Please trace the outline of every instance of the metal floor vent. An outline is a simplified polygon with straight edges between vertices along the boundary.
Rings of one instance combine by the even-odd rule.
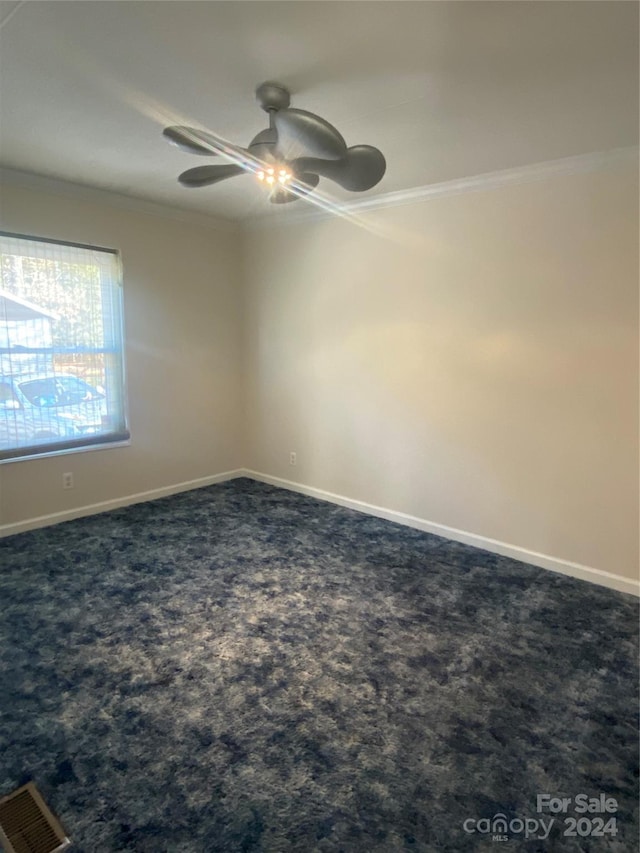
[[[62,828],[45,803],[34,784],[30,782],[0,800],[0,843],[7,853],[56,853],[67,849],[71,842],[66,836]]]

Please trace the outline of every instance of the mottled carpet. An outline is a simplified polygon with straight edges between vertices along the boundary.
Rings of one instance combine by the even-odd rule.
[[[247,479],[242,479],[8,538],[0,543],[0,795],[33,778],[75,842],[73,850],[202,853],[221,851],[363,851],[463,851],[496,848],[481,821],[503,813],[509,822],[510,849],[534,851],[635,851],[637,842],[637,602],[630,597]],[[579,813],[557,814],[548,837],[525,837],[518,820],[553,817],[535,810],[538,793],[574,798],[580,794],[615,798],[617,834],[593,835],[596,814],[587,814],[589,835],[567,836],[565,819]]]

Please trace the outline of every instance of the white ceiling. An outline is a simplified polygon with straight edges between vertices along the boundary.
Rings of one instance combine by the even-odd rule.
[[[294,105],[318,113],[337,126],[349,144],[366,143],[380,147],[387,159],[387,173],[379,185],[365,194],[351,194],[324,180],[320,187],[339,201],[410,189],[436,182],[583,153],[638,144],[638,3],[628,2],[310,2],[226,2],[82,0],[78,2],[0,2],[0,163],[4,166],[231,219],[261,215],[279,206],[267,204],[261,187],[244,175],[209,188],[185,189],[175,181],[179,172],[208,161],[167,145],[160,133],[165,125],[178,123],[209,129],[244,147],[268,121],[253,99],[255,86],[265,80],[277,80],[291,89]]]

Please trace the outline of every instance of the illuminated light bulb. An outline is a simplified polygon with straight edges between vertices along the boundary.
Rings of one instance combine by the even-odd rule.
[[[267,183],[272,184],[274,183],[274,179],[273,175],[268,175],[266,179]]]
[[[264,173],[263,171],[259,171],[258,173],[257,171],[257,176],[260,181],[263,181],[265,177]]]
[[[274,173],[274,169],[270,167],[268,170],[267,169],[269,175],[273,175]]]
[[[281,173],[278,179],[281,184],[287,183],[286,182],[287,180],[287,176]]]
[[[284,177],[287,176],[287,170],[285,169],[281,169],[279,173],[280,175],[280,176]]]

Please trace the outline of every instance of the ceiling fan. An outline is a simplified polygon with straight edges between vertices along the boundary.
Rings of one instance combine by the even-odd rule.
[[[256,97],[261,107],[269,116],[269,127],[257,134],[246,149],[233,145],[209,132],[182,126],[169,126],[162,132],[169,141],[189,153],[208,156],[223,155],[233,162],[191,168],[179,175],[178,182],[187,187],[199,187],[211,185],[228,178],[245,173],[251,173],[270,190],[270,202],[281,204],[294,201],[310,193],[318,184],[321,177],[332,180],[345,189],[356,192],[370,189],[382,179],[386,168],[385,158],[377,148],[369,145],[347,146],[341,134],[323,118],[310,112],[290,107],[290,94],[286,87],[267,81],[257,88]]]

